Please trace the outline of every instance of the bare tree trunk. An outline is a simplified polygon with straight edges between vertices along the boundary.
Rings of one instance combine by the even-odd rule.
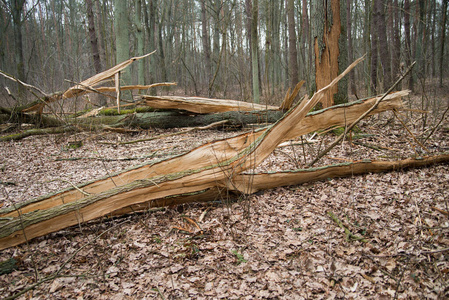
[[[372,19],[371,32],[371,88],[373,93],[377,93],[377,76],[378,54],[378,22],[379,22],[377,13],[373,13]],[[375,9],[375,4],[374,6],[374,11]]]
[[[326,86],[347,66],[346,25],[346,0],[333,0],[331,1],[316,1],[314,4],[314,25],[313,30],[315,61],[315,80],[317,90]],[[345,77],[339,84],[329,91],[322,103],[323,107],[328,107],[337,104],[347,102],[347,80]]]
[[[93,7],[92,0],[86,0],[86,8],[87,12],[88,28],[90,41],[95,71],[96,73],[100,73],[102,70],[99,49],[98,45],[98,41],[95,28],[95,24],[93,12]]]
[[[431,65],[430,63],[431,70],[431,74],[432,78],[436,78],[436,62],[435,60],[437,55],[436,54],[435,40],[436,32],[436,16],[437,18],[436,9],[436,1],[429,1],[429,7],[430,5],[429,14],[429,18],[431,21],[431,32],[430,36],[431,40],[430,42],[431,52]]]
[[[348,61],[352,62],[354,60],[353,51],[352,30],[352,16],[351,12],[352,4],[352,0],[347,0],[347,17],[347,27],[348,49]],[[355,80],[355,74],[353,69],[349,74],[350,87],[351,93],[357,97],[358,99]]]
[[[405,61],[407,66],[411,65],[412,55],[411,33],[410,26],[410,0],[404,0],[404,22],[405,42],[405,46],[406,50]],[[413,91],[414,84],[414,80],[412,75],[410,75],[409,78],[409,86],[408,88]]]
[[[149,48],[147,52],[153,52],[156,48],[156,44],[155,40],[156,36],[155,11],[154,6],[154,0],[149,0],[148,7],[144,4],[144,22],[146,29],[148,37],[148,48]],[[149,74],[149,78],[145,82],[151,83],[155,83],[155,60],[150,58],[149,67],[149,71],[144,74]],[[154,93],[155,91],[151,89],[150,93]]]
[[[288,23],[289,45],[289,53],[290,87],[293,89],[299,81],[298,76],[297,48],[296,45],[297,41],[296,34],[295,16],[294,15],[295,11],[294,4],[294,0],[287,0],[287,13]]]
[[[93,11],[93,5],[92,0],[86,0],[87,19],[88,23],[88,29],[91,48],[95,71],[97,74],[102,71],[100,54],[97,36],[95,27],[95,23]],[[106,97],[99,95],[98,100],[101,106],[107,106],[107,101]]]
[[[205,60],[205,66],[206,70],[205,71],[206,83],[208,92],[208,96],[211,97],[210,81],[211,63],[211,52],[209,34],[208,30],[208,26],[206,10],[206,0],[201,0],[201,9],[202,31],[202,40],[204,52]]]
[[[159,50],[158,48],[160,63],[160,72],[162,77],[162,81],[164,82],[168,81],[167,78],[167,72],[165,62],[165,53],[164,49],[163,42],[162,28],[164,24],[165,14],[165,8],[166,7],[162,8],[161,17],[159,21],[158,28],[158,38]]]
[[[367,53],[367,59],[365,65],[364,63],[365,69],[365,74],[371,74],[372,58],[371,35],[371,27],[373,22],[372,18],[371,9],[371,0],[364,0],[364,16],[365,16],[364,20],[363,41],[364,53]],[[373,93],[371,89],[372,83],[372,76],[364,76],[365,80],[366,92],[369,95]]]
[[[440,87],[443,87],[443,82],[444,68],[443,64],[444,60],[444,47],[445,43],[446,25],[447,14],[448,0],[443,0],[442,11],[441,31],[440,48],[440,62],[439,67],[440,65],[439,74],[439,79]]]
[[[251,31],[251,54],[252,76],[253,98],[255,103],[260,103],[260,95],[259,74],[259,67],[258,48],[259,50],[258,43],[258,11],[259,7],[258,4],[258,0],[253,0],[252,10]]]
[[[135,0],[135,25],[136,29],[137,47],[136,52],[134,56],[140,56],[144,55],[144,35],[142,17],[142,0]],[[139,60],[137,63],[137,84],[145,85],[145,60]]]
[[[393,75],[392,80],[395,81],[400,75],[400,57],[401,53],[400,30],[400,8],[398,2],[398,0],[394,0],[393,7],[394,20],[393,37],[393,45],[394,45],[392,53],[392,73]],[[402,89],[401,88],[401,83],[399,83],[397,89],[398,90]]]
[[[114,4],[115,26],[115,32],[116,42],[115,40],[116,48],[116,64],[120,63],[129,59],[130,58],[129,45],[128,15],[127,5],[127,1],[115,0]],[[125,72],[121,77],[123,80],[123,84],[131,84],[131,77],[129,72]]]
[[[15,56],[15,61],[17,73],[17,78],[24,82],[26,81],[25,74],[24,62],[23,47],[22,26],[23,22],[22,18],[23,8],[25,0],[13,0],[11,4],[12,5],[11,9],[13,22],[14,26],[14,38],[15,50],[14,48]],[[24,96],[24,90],[21,85],[18,85],[18,96],[21,101]]]
[[[385,7],[385,0],[374,0],[374,10],[375,18],[377,14],[377,25],[375,29],[378,31],[378,41],[379,53],[382,66],[382,72],[384,76],[383,81],[383,86],[384,90],[388,89],[391,85],[391,69],[389,49],[387,38],[386,30]]]
[[[416,44],[415,53],[415,58],[417,65],[415,69],[415,73],[418,79],[424,79],[426,75],[426,66],[425,49],[426,31],[425,27],[426,27],[425,21],[426,0],[418,0],[417,5],[417,13],[419,17],[417,20],[417,35],[415,40]]]
[[[312,44],[310,38],[310,27],[309,20],[308,1],[302,0],[302,19],[303,37],[302,37],[305,54],[306,60],[305,58],[306,65],[304,66],[306,75],[305,78],[308,90],[311,90],[310,74],[311,74],[313,58],[313,54],[312,50],[313,50]]]

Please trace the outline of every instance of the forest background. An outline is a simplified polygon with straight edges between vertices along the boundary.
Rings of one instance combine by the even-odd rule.
[[[253,101],[270,104],[279,104],[287,89],[304,78],[308,92],[315,90],[315,56],[313,47],[315,39],[324,22],[332,24],[331,1],[215,0],[136,0],[132,1],[90,0],[2,0],[0,6],[0,69],[48,92],[60,91],[133,56],[139,56],[157,49],[157,53],[134,64],[121,80],[139,84],[173,81],[179,85],[172,93]],[[340,6],[341,27],[339,62],[345,65],[366,53],[368,58],[351,75],[341,90],[347,96],[359,98],[385,91],[413,60],[418,61],[413,73],[401,87],[421,92],[425,90],[426,80],[435,79],[442,85],[448,63],[446,31],[447,1],[413,0],[386,0],[362,1],[343,0],[335,2]],[[15,104],[2,87],[0,94],[0,105],[9,107],[26,102],[28,97],[20,90]],[[7,79],[0,78],[0,86],[11,86]]]

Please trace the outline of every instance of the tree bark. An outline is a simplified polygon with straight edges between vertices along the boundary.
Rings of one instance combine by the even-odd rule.
[[[92,0],[86,0],[87,19],[88,23],[88,29],[91,48],[95,72],[98,74],[102,71],[101,63],[100,54],[97,36],[95,27],[95,23],[93,11],[93,5]],[[107,99],[103,96],[99,96],[99,101],[101,106],[107,106]]]
[[[443,87],[444,64],[444,54],[445,40],[446,30],[447,10],[449,0],[443,0],[442,10],[441,15],[442,15],[441,26],[441,31],[440,48],[439,75],[439,81],[440,87]]]
[[[259,8],[258,4],[258,0],[253,0],[252,10],[251,31],[251,60],[252,72],[253,102],[259,104],[260,102],[260,93],[259,72],[259,60],[258,49],[259,51],[258,42],[258,12]]]
[[[330,83],[341,71],[345,69],[347,65],[346,26],[346,0],[320,1],[314,2],[314,31],[313,35],[314,41],[315,65],[315,75],[316,89],[318,90]],[[324,107],[329,107],[335,104],[343,103],[347,102],[347,80],[345,77],[334,89],[329,91],[326,97],[321,102]]]
[[[22,17],[25,0],[13,0],[11,3],[12,8],[11,10],[12,14],[12,18],[14,26],[14,37],[15,51],[14,49],[17,75],[18,79],[24,82],[26,81],[25,74],[25,67],[24,62],[23,47],[22,26],[23,22]],[[22,101],[24,96],[24,90],[22,86],[18,83],[18,91],[19,101]]]
[[[145,50],[144,47],[144,36],[142,12],[142,0],[135,0],[135,25],[136,31],[137,47],[136,52],[134,56],[139,56],[143,55]],[[137,62],[137,84],[145,85],[145,60],[141,60]]]
[[[206,6],[206,0],[201,0],[201,10],[202,32],[202,40],[204,52],[205,62],[205,72],[206,84],[208,91],[208,96],[211,97],[210,81],[211,71],[211,51],[209,35]]]
[[[416,27],[417,25],[417,35],[415,40],[416,44],[415,53],[415,59],[417,63],[414,74],[418,80],[426,78],[426,63],[425,50],[426,44],[425,42],[427,37],[426,30],[426,0],[418,0],[416,4],[416,8],[418,17]]]
[[[94,64],[94,68],[96,73],[100,73],[102,68],[101,67],[100,55],[99,51],[97,35],[96,34],[94,17],[92,0],[86,0],[87,19],[88,21],[88,29],[89,35],[92,54]],[[101,104],[104,105],[106,104]]]
[[[387,40],[386,24],[385,13],[385,0],[374,0],[374,18],[377,18],[377,26],[373,29],[377,31],[379,54],[382,66],[383,82],[383,89],[386,90],[391,86],[391,68],[389,48],[389,44]]]
[[[298,63],[297,46],[296,48],[297,41],[296,34],[295,15],[295,11],[294,0],[287,0],[287,13],[288,23],[289,45],[289,61],[290,69],[289,67],[290,75],[290,88],[294,88],[299,81],[298,74]]]
[[[352,4],[352,0],[347,0],[346,8],[347,10],[347,23],[346,21],[347,27],[348,49],[348,61],[354,61],[353,52],[352,29],[352,17],[351,12]],[[356,96],[358,99],[355,78],[355,72],[354,70],[349,73],[349,75],[350,89],[352,94]]]
[[[400,29],[401,28],[400,11],[398,0],[394,0],[393,7],[394,20],[393,37],[393,44],[394,46],[392,52],[392,81],[396,81],[396,80],[401,74],[400,70],[401,52]],[[402,85],[398,84],[397,90],[400,90]]]
[[[129,59],[130,58],[129,45],[128,15],[127,5],[127,1],[118,0],[114,0],[114,14],[115,18],[114,23],[115,34],[116,56],[116,64],[118,64]],[[125,72],[121,77],[123,82],[122,81],[121,85],[126,85],[131,83],[131,77],[129,72]]]
[[[373,9],[372,19],[371,32],[371,83],[371,88],[372,92],[377,93],[378,86],[377,85],[378,81],[377,76],[378,72],[377,68],[378,64],[378,32],[377,27],[378,29],[379,23],[378,14],[374,12],[376,8],[374,4]]]
[[[405,61],[407,66],[411,65],[412,59],[412,45],[411,40],[410,19],[410,0],[404,0],[404,26],[406,55],[405,56]],[[408,88],[413,91],[414,87],[414,79],[412,75],[409,76]]]

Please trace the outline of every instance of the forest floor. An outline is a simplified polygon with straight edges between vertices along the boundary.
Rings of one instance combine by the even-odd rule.
[[[19,262],[18,269],[9,274],[0,275],[0,298],[8,297],[59,271],[60,277],[44,282],[20,298],[25,299],[253,299],[270,298],[293,299],[448,299],[449,293],[449,165],[438,165],[424,168],[348,177],[272,189],[237,199],[218,199],[214,202],[184,205],[114,218],[105,218],[63,230],[31,241],[27,244],[0,251],[1,260],[13,257]],[[208,141],[232,136],[238,133],[213,130],[193,132],[173,137],[127,145],[107,144],[143,138],[177,130],[153,130],[133,135],[110,133],[87,133],[31,137],[19,141],[5,142],[0,145],[0,206],[6,206],[67,187],[121,171],[131,166],[185,152]],[[389,112],[361,121],[358,144],[343,142],[318,163],[324,165],[367,158],[379,160],[395,160],[424,155],[393,113]],[[276,171],[303,167],[320,151],[336,137],[333,133],[319,136],[306,136],[312,143],[278,148],[256,171]],[[438,104],[430,106],[428,114],[405,111],[399,116],[417,137],[426,137],[441,118],[449,102],[447,98],[439,98]],[[431,154],[449,152],[449,117],[447,116],[425,145]],[[364,238],[366,242],[347,239],[344,231],[330,216],[331,212],[354,234]],[[177,230],[186,227],[187,217],[196,220],[202,229],[190,232]],[[407,107],[419,107],[421,97],[413,96]],[[82,139],[83,146],[74,150],[69,144]],[[376,150],[366,146],[377,146]]]

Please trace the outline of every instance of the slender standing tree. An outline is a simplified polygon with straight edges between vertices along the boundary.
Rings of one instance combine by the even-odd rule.
[[[416,10],[417,8],[417,17],[418,17],[416,26],[417,28],[417,35],[415,40],[416,44],[415,51],[415,59],[417,63],[415,70],[415,73],[418,79],[421,79],[425,78],[426,71],[425,50],[426,42],[425,44],[426,38],[426,22],[425,18],[426,14],[425,9],[426,11],[426,0],[418,0]]]
[[[129,43],[128,15],[127,1],[115,0],[114,5],[115,10],[114,11],[115,18],[114,22],[115,34],[116,56],[116,64],[120,63],[130,58]],[[121,77],[123,84],[131,84],[131,77],[129,71],[125,71]]]
[[[393,37],[393,44],[394,46],[392,50],[392,82],[396,81],[396,79],[400,74],[400,60],[401,50],[400,29],[401,25],[400,14],[400,8],[398,2],[398,0],[394,0],[393,7],[394,20]],[[401,82],[396,89],[401,90]]]
[[[351,63],[354,59],[353,52],[352,29],[351,11],[352,5],[352,0],[347,0],[347,8],[346,6],[347,12],[347,27],[348,49],[348,59]],[[356,89],[354,69],[349,74],[350,87],[351,93],[355,95],[357,98],[357,93]]]
[[[12,18],[14,27],[15,61],[16,64],[17,78],[23,81],[26,81],[25,74],[25,70],[23,48],[22,26],[23,22],[23,11],[25,0],[12,0],[10,9],[12,14]],[[21,85],[18,85],[18,94],[20,100],[24,95],[24,91]]]
[[[411,63],[412,59],[412,46],[411,39],[410,18],[410,0],[404,0],[404,22],[405,44],[406,51],[405,60],[406,64],[408,67]],[[414,80],[412,75],[410,75],[409,78],[409,84],[408,88],[413,91],[414,85]]]
[[[95,27],[95,23],[93,11],[93,5],[92,0],[86,0],[87,19],[88,23],[88,30],[91,48],[93,61],[96,74],[102,71],[100,55],[97,36]],[[107,106],[107,99],[103,96],[99,96],[98,99],[101,106]]]
[[[135,25],[136,31],[137,47],[135,56],[139,56],[144,55],[145,50],[144,47],[144,34],[142,18],[142,0],[135,0]],[[145,84],[145,65],[146,59],[142,59],[137,62],[137,84]]]
[[[441,88],[443,85],[443,81],[444,61],[444,49],[445,43],[446,27],[447,9],[449,0],[443,0],[442,6],[441,19],[442,17],[441,24],[441,35],[440,44],[440,48],[439,75],[439,82]]]
[[[391,84],[391,69],[389,48],[387,38],[386,26],[385,11],[385,0],[374,0],[374,9],[373,13],[375,18],[377,18],[377,24],[373,30],[377,31],[379,54],[382,67],[383,81],[383,86],[384,90],[388,89]]]
[[[100,55],[99,51],[98,42],[97,36],[95,28],[95,24],[93,10],[93,5],[92,0],[86,0],[86,8],[87,12],[88,28],[89,36],[91,48],[95,71],[96,73],[100,73],[102,68],[101,65]]]
[[[209,35],[208,24],[207,19],[206,0],[201,0],[201,10],[202,32],[202,42],[204,51],[205,67],[205,72],[206,82],[208,89],[208,96],[211,97],[210,81],[211,63],[211,51]]]
[[[253,0],[252,7],[251,33],[251,54],[252,76],[253,98],[255,103],[260,103],[260,90],[259,81],[258,50],[259,50],[258,43],[258,0]]]
[[[286,3],[287,9],[288,26],[289,40],[289,57],[290,85],[292,89],[299,82],[298,75],[297,49],[296,44],[297,44],[296,31],[295,18],[294,14],[295,10],[294,4],[294,0],[287,0],[287,5]]]

